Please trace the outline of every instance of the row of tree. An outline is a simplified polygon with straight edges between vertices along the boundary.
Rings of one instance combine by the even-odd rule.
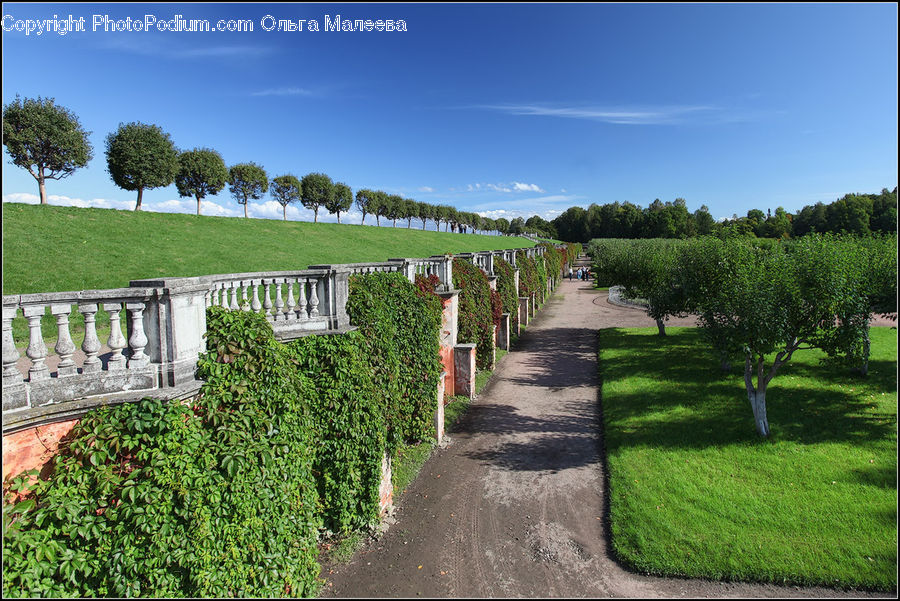
[[[243,207],[246,218],[248,201],[263,199],[267,191],[282,207],[285,221],[288,206],[298,202],[313,212],[316,223],[321,207],[339,218],[355,204],[362,214],[363,225],[366,215],[373,215],[379,225],[382,217],[397,223],[405,219],[409,228],[414,220],[421,220],[423,230],[431,219],[438,230],[443,222],[447,232],[492,232],[515,235],[527,233],[549,236],[548,223],[535,216],[528,220],[491,219],[446,205],[434,205],[375,190],[363,189],[354,194],[350,187],[321,173],[310,173],[301,179],[292,174],[284,174],[270,179],[264,168],[252,162],[226,167],[221,155],[214,150],[202,147],[180,153],[169,135],[158,126],[133,122],[121,125],[106,137],[107,170],[115,184],[125,190],[137,192],[135,211],[141,210],[144,190],[165,187],[175,183],[180,196],[196,199],[198,216],[203,198],[218,194],[227,185],[234,200]],[[17,96],[15,101],[3,107],[3,142],[15,164],[27,170],[38,181],[41,205],[47,203],[46,180],[66,178],[93,159],[93,149],[76,115],[51,99],[21,99]]]
[[[595,238],[675,238],[682,239],[706,235],[714,235],[721,238],[732,236],[771,238],[783,238],[798,237],[812,232],[866,235],[877,232],[889,233],[897,230],[897,187],[892,192],[884,188],[880,194],[849,194],[827,205],[820,203],[806,206],[795,215],[778,206],[774,213],[753,208],[743,217],[736,216],[717,223],[705,205],[692,213],[688,211],[685,200],[681,198],[663,203],[657,198],[646,208],[630,203],[591,204],[588,209],[571,207],[551,222],[553,236],[562,240],[586,242]]]
[[[821,348],[835,361],[849,365],[862,373],[867,373],[869,349],[868,325],[872,314],[897,312],[897,234],[862,237],[812,234],[793,240],[702,237],[684,241],[659,239],[647,240],[595,239],[589,246],[595,276],[601,285],[621,284],[627,296],[646,300],[648,314],[656,320],[661,335],[665,335],[665,320],[670,316],[698,315],[698,323],[725,371],[730,369],[732,359],[743,358],[745,386],[759,433],[767,437],[769,430],[765,403],[767,386],[781,366],[799,349]]]

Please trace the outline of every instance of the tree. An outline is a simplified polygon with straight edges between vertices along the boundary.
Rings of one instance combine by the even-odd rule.
[[[175,179],[176,186],[181,197],[194,197],[197,201],[197,215],[201,214],[201,200],[209,195],[215,195],[224,188],[229,178],[229,173],[221,156],[217,151],[204,148],[197,148],[183,153],[178,156],[179,169]]]
[[[428,203],[420,202],[417,205],[417,216],[422,222],[422,229],[424,230],[426,227],[427,220],[432,218],[434,211],[434,207]]]
[[[304,207],[314,211],[314,222],[317,222],[318,211],[321,206],[325,206],[332,201],[334,194],[334,185],[330,177],[324,174],[318,173],[310,173],[303,177],[301,181],[301,201]]]
[[[361,211],[362,215],[361,224],[364,224],[365,217],[366,215],[374,212],[375,204],[373,203],[376,193],[369,189],[362,189],[357,191],[355,203],[357,208]]]
[[[83,129],[76,115],[64,107],[55,104],[55,99],[20,99],[18,94],[13,102],[3,107],[2,120],[3,143],[14,164],[27,170],[38,181],[40,204],[47,204],[45,182],[48,178],[58,180],[72,175],[76,169],[86,166],[93,157],[93,149],[87,137],[91,134]]]
[[[347,185],[341,182],[334,184],[333,191],[333,196],[326,202],[325,206],[329,213],[336,213],[338,222],[340,225],[340,214],[342,211],[346,212],[352,206],[353,200],[353,194],[351,188]]]
[[[229,191],[238,203],[244,206],[244,217],[248,218],[247,207],[249,199],[260,200],[269,189],[269,182],[267,174],[261,166],[251,162],[247,163],[236,164],[229,169]]]
[[[387,193],[381,191],[375,191],[370,199],[369,206],[370,212],[376,216],[376,222],[377,226],[380,226],[380,217],[385,215],[388,209]]]
[[[700,327],[714,331],[723,340],[726,348],[741,348],[745,360],[744,383],[758,433],[766,437],[770,433],[766,409],[766,394],[769,385],[781,366],[788,362],[797,350],[812,348],[851,351],[846,345],[858,343],[859,336],[836,335],[842,326],[840,316],[850,314],[867,301],[863,297],[866,287],[858,285],[851,276],[862,268],[851,264],[863,255],[856,253],[849,257],[832,239],[809,235],[789,244],[759,245],[750,240],[734,238],[709,244],[704,250],[715,254],[703,262],[716,265],[721,275],[714,286],[704,290],[692,290],[690,303],[698,309]]]
[[[407,219],[408,223],[408,229],[411,228],[411,223],[413,219],[418,217],[419,209],[419,204],[417,201],[410,199],[403,199],[403,209],[401,217]]]
[[[507,234],[510,226],[510,222],[506,219],[501,217],[495,221],[496,226],[499,233],[505,235]]]
[[[174,181],[179,169],[179,156],[170,136],[159,127],[138,122],[120,124],[116,132],[109,134],[106,139],[107,169],[116,185],[127,191],[137,191],[136,212],[141,210],[143,190],[168,186]]]
[[[283,217],[286,222],[286,209],[288,205],[296,202],[301,199],[302,184],[298,178],[290,173],[273,179],[271,183],[271,195],[283,208]]]
[[[400,195],[388,195],[386,201],[386,211],[385,216],[393,221],[393,227],[396,227],[396,220],[404,217],[406,212],[406,202]]]

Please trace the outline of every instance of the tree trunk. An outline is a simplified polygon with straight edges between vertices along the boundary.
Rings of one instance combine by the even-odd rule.
[[[337,214],[337,223],[340,224],[340,211],[338,211]]]
[[[135,211],[141,211],[142,202],[142,198],[143,188],[141,187],[142,188],[138,188],[138,194],[136,204]]]
[[[40,204],[45,206],[47,203],[47,199],[45,185],[45,181],[43,177],[38,179],[39,186]]]
[[[376,215],[376,222],[377,226],[380,226],[380,217],[377,213]]]
[[[863,355],[862,362],[860,366],[851,370],[863,376],[867,376],[868,372],[868,361],[870,354],[870,346],[871,346],[868,328],[867,326],[863,336]]]
[[[765,396],[766,398],[767,379],[764,373],[763,368],[764,357],[759,357],[757,363],[757,386],[753,387],[753,378],[751,357],[748,355],[745,361],[745,384],[749,400],[754,416],[754,421],[758,432],[761,436],[768,437],[770,431],[767,417]]]
[[[287,204],[283,205],[283,220],[286,221],[286,208]]]
[[[661,319],[655,319],[658,329],[658,335],[661,336],[666,336],[665,325],[664,321]]]
[[[767,418],[766,405],[766,391],[765,389],[752,392],[748,391],[748,395],[754,415],[754,419],[758,433],[764,437],[768,437],[770,432]]]
[[[363,212],[362,215],[361,225],[364,225],[364,222],[366,214],[367,213]]]
[[[314,223],[317,223],[317,218],[318,208],[317,206],[314,210]]]
[[[201,199],[198,195],[197,197],[197,214],[198,216],[201,215]]]
[[[244,214],[245,218],[248,218],[247,202],[245,199],[244,208]]]

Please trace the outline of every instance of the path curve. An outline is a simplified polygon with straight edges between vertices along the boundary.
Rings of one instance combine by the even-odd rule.
[[[322,597],[682,597],[891,597],[885,594],[645,576],[627,571],[613,559],[604,520],[606,515],[605,481],[599,425],[596,331],[604,327],[652,327],[656,323],[641,311],[608,304],[605,292],[594,291],[584,282],[566,280],[529,326],[516,347],[498,366],[492,379],[449,438],[450,443],[437,449],[416,479],[396,502],[395,522],[381,538],[369,542],[346,564],[324,565]],[[671,320],[668,325],[694,325],[693,318]]]

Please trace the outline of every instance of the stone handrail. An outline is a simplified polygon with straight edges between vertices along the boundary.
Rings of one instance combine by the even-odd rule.
[[[307,270],[222,274],[194,277],[133,280],[127,288],[3,296],[2,329],[3,400],[3,433],[80,415],[96,405],[137,400],[151,394],[162,399],[184,398],[196,393],[201,383],[195,377],[197,359],[205,351],[206,307],[215,306],[264,313],[278,339],[287,340],[310,334],[341,333],[351,329],[346,309],[350,275],[378,272],[401,272],[412,282],[417,275],[437,275],[442,293],[453,290],[451,255],[421,258],[392,259],[386,262],[310,266]],[[493,258],[501,256],[515,266],[515,250],[522,250],[529,256],[542,255],[543,247],[458,254],[494,277]],[[47,363],[50,356],[41,331],[41,320],[48,308],[56,320],[57,332],[55,372]],[[22,358],[14,345],[11,322],[20,312],[28,322],[29,343]],[[74,307],[84,318],[85,340],[77,350],[68,323]],[[96,315],[101,308],[110,315],[110,333],[104,345],[97,336]]]

